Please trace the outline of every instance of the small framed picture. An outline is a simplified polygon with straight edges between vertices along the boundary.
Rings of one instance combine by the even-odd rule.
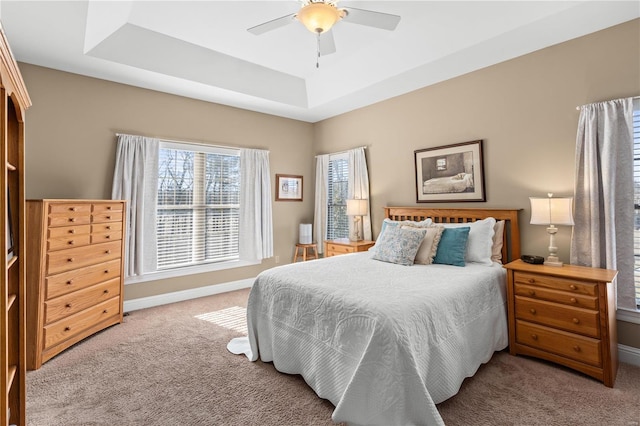
[[[303,201],[303,176],[279,174],[276,174],[276,201]]]
[[[482,140],[467,142],[430,148],[415,151],[416,190],[418,203],[439,202],[486,201],[484,178]]]

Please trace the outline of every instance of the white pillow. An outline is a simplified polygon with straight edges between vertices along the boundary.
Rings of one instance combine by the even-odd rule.
[[[427,265],[432,264],[437,251],[437,248],[442,234],[445,228],[441,226],[417,227],[406,225],[401,225],[400,229],[409,229],[417,231],[427,230],[422,242],[415,256],[414,263],[417,264]]]
[[[496,221],[494,228],[494,234],[492,248],[492,261],[499,263],[502,263],[503,234],[504,232],[505,220]]]
[[[438,224],[446,228],[471,227],[468,238],[467,249],[465,255],[465,261],[469,263],[476,263],[490,266],[493,264],[492,257],[492,251],[495,222],[497,221],[491,217],[473,222],[463,223],[448,223]]]

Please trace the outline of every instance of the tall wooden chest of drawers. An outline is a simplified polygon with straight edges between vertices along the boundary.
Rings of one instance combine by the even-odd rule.
[[[558,363],[582,372],[599,380],[609,387],[613,387],[618,366],[615,295],[615,279],[618,271],[570,265],[559,267],[529,264],[517,260],[506,265],[508,286],[509,348],[512,355],[521,354],[533,356]]]
[[[44,362],[81,340],[109,326],[122,322],[123,310],[125,202],[114,200],[26,200],[27,265],[27,369],[39,369]]]

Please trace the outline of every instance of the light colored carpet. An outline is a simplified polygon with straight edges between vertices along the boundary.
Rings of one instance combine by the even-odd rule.
[[[248,289],[134,312],[119,325],[110,328],[74,346],[27,375],[27,423],[32,426],[155,425],[331,425],[332,404],[316,396],[301,377],[278,373],[270,363],[250,362],[245,357],[231,354],[225,348],[229,340],[242,334],[242,324],[236,320],[246,306]],[[638,426],[640,421],[640,368],[622,363],[615,388],[610,389],[596,381],[573,371],[537,360],[513,356],[501,351],[472,378],[465,380],[459,394],[438,406],[446,425],[579,425]]]

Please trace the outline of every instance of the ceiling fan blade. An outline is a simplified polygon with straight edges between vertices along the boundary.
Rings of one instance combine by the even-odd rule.
[[[295,13],[293,14],[287,15],[255,26],[247,29],[247,31],[255,35],[260,35],[264,33],[268,32],[287,25],[294,22],[295,17]]]
[[[401,18],[400,16],[379,12],[349,7],[345,9],[347,13],[343,20],[352,23],[369,26],[392,31],[396,28]]]
[[[327,31],[329,32],[322,33],[319,40],[320,46],[320,55],[323,56],[331,54],[336,52],[335,40],[332,31]]]

